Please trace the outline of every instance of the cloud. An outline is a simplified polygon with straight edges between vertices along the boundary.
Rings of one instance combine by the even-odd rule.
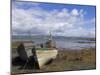
[[[71,13],[73,13],[71,14],[75,16],[79,15],[79,14],[77,9],[73,9]]]
[[[60,11],[58,9],[54,9],[50,11],[48,11],[44,9],[40,8],[38,3],[34,4],[36,3],[31,4],[31,5],[27,3],[27,7],[24,7],[23,9],[23,5],[26,5],[20,2],[20,4],[13,4],[12,13],[12,25],[13,35],[27,35],[29,31],[30,32],[32,33],[30,34],[37,35],[44,35],[48,34],[48,31],[51,31],[53,35],[60,36],[89,36],[87,35],[91,32],[91,36],[93,33],[93,37],[94,35],[95,30],[94,32],[93,29],[90,29],[89,30],[82,27],[83,25],[88,24],[88,25],[91,24],[95,25],[95,18],[89,20],[85,20],[84,15],[85,17],[86,11],[82,10],[84,9],[79,10],[75,8],[70,11],[68,10],[70,9],[64,8]],[[90,30],[90,32],[88,31]]]

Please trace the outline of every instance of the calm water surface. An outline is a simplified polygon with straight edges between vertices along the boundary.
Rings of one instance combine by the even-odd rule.
[[[79,38],[75,37],[53,37],[53,40],[56,42],[57,48],[61,48],[74,49],[86,48],[95,47],[95,40],[91,40],[88,38],[89,39],[85,38],[81,38],[77,37]],[[45,43],[47,39],[47,37],[42,36],[38,37],[40,36],[35,36],[34,38],[32,37],[13,37],[14,40],[26,40],[30,39],[35,42],[35,44]]]

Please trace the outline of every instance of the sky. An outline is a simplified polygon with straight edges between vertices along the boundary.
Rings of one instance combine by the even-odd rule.
[[[29,35],[27,34],[36,35],[48,35],[49,32],[51,32],[53,36],[66,36],[83,37],[95,37],[95,23],[96,13],[95,9],[96,10],[95,6],[81,5],[65,4],[51,3],[47,3],[31,2],[27,2],[13,1],[12,4],[12,34],[15,35]]]

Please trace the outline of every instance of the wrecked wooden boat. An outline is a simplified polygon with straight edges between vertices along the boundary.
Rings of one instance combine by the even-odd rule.
[[[57,54],[58,54],[58,50],[56,48],[55,44],[52,40],[52,38],[51,33],[47,42],[43,44],[40,44],[40,47],[36,47],[33,43],[33,47],[32,45],[28,47],[29,44],[27,44],[31,42],[23,42],[18,46],[17,51],[19,55],[19,56],[22,60],[26,61],[31,57],[33,57],[34,58],[36,63],[37,63],[39,69],[40,69],[46,64],[50,61],[56,58]]]

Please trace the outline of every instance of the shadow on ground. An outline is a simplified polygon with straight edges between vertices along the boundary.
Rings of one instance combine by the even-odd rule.
[[[28,61],[23,61],[19,56],[12,59],[12,66],[19,66],[21,67],[17,69],[39,69],[38,63],[37,63],[33,57],[30,57]]]

